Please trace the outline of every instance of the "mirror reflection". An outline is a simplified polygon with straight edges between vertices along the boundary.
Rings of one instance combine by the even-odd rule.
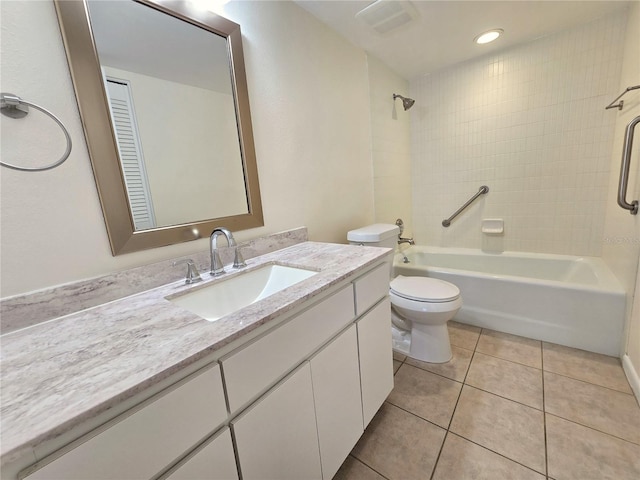
[[[144,5],[131,1],[110,2],[91,0],[88,4],[91,23],[102,74],[135,231],[249,213],[230,70],[229,51],[226,38]]]
[[[79,1],[53,0],[60,25],[112,253],[116,255],[208,237],[214,228],[224,226],[235,231],[264,226],[250,111],[240,25],[186,1],[161,0]]]

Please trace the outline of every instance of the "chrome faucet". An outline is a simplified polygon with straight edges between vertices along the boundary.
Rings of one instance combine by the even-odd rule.
[[[172,266],[176,266],[182,264],[187,264],[187,272],[185,280],[185,284],[189,284],[196,283],[202,281],[202,279],[194,262],[192,259],[184,259],[182,260],[174,261]]]
[[[407,243],[410,245],[415,245],[413,238],[403,238],[402,235],[404,231],[404,223],[402,219],[398,218],[395,223],[399,228],[398,240],[398,244]]]
[[[228,246],[234,248],[234,259],[233,268],[241,268],[247,266],[238,247],[231,231],[223,227],[218,227],[211,232],[210,241],[211,267],[210,274],[214,276],[218,276],[225,273],[224,267],[220,258],[217,247],[217,237],[222,234],[227,240]]]

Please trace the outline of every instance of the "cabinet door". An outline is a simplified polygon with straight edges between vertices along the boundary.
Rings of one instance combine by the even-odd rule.
[[[386,298],[357,322],[362,398],[363,418],[365,429],[393,388],[393,370],[391,324],[390,301]]]
[[[323,480],[331,480],[363,432],[362,410],[356,327],[352,325],[310,360],[315,405]]]
[[[267,393],[232,423],[233,432],[235,437],[241,477],[245,480],[257,479],[262,480],[308,480],[321,478],[321,471],[310,367],[307,361],[293,373]]]
[[[226,426],[216,437],[178,468],[165,478],[168,480],[238,480],[238,476],[232,442],[230,431]]]
[[[49,480],[54,479],[77,480],[103,480],[142,479],[153,477],[217,429],[227,417],[220,367],[216,364],[165,393],[158,395],[157,399],[129,414],[124,414],[121,420],[28,476],[29,480]]]

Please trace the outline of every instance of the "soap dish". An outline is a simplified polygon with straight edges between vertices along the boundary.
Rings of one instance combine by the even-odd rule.
[[[495,219],[482,219],[482,225],[481,229],[482,233],[490,235],[499,235],[504,233],[504,220],[500,218]]]

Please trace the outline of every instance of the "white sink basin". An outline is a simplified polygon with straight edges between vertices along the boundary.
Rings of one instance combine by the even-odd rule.
[[[241,274],[228,279],[197,290],[168,300],[210,321],[214,321],[222,317],[269,296],[308,278],[316,274],[317,272],[298,268],[275,265],[267,265],[252,271]]]

